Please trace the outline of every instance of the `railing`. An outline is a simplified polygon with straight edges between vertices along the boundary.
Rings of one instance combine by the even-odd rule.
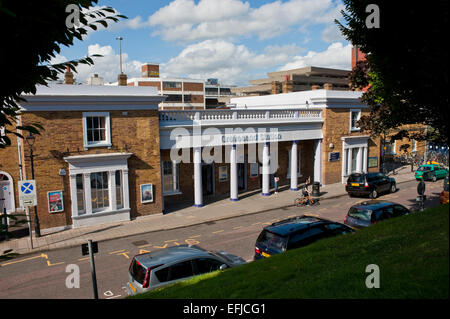
[[[289,109],[291,110],[210,110],[188,111],[177,110],[171,111],[159,111],[159,119],[160,123],[171,125],[172,124],[183,124],[187,122],[200,121],[204,122],[213,121],[262,121],[272,120],[275,121],[297,121],[320,120],[322,119],[322,115],[321,110]]]

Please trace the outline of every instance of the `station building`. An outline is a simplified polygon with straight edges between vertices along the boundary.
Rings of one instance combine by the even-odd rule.
[[[208,209],[208,199],[229,197],[231,202],[238,201],[243,192],[254,191],[261,194],[256,196],[271,196],[274,176],[278,176],[280,187],[286,186],[294,192],[308,178],[323,185],[344,182],[352,171],[377,171],[379,163],[379,142],[360,132],[355,122],[367,112],[367,106],[360,102],[361,92],[330,90],[325,89],[231,99],[230,109],[161,110],[157,108],[165,99],[155,86],[110,86],[52,85],[48,87],[38,87],[36,95],[25,95],[27,102],[21,104],[20,126],[38,122],[46,129],[33,139],[34,173],[38,194],[37,209],[42,232],[128,220],[141,216],[166,212],[174,202]],[[7,199],[9,212],[21,210],[18,193],[18,180],[31,179],[30,146],[25,139],[13,139],[13,145],[0,150],[0,175],[2,184],[9,189],[10,194],[4,193]]]

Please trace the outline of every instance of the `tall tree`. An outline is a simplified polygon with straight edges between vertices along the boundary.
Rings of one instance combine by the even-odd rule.
[[[117,13],[113,8],[104,6],[96,7],[98,0],[47,0],[43,1],[27,0],[0,0],[0,75],[1,79],[0,94],[0,127],[4,128],[0,139],[0,148],[4,148],[11,144],[10,135],[15,135],[23,137],[17,130],[27,131],[37,134],[43,129],[37,122],[27,126],[17,126],[16,121],[19,109],[18,103],[25,100],[20,95],[27,93],[35,94],[37,84],[46,85],[50,81],[58,80],[58,75],[68,67],[74,72],[78,64],[93,64],[92,56],[57,64],[50,64],[51,59],[55,57],[60,51],[62,46],[71,47],[75,39],[82,40],[89,30],[97,30],[99,26],[107,27],[110,22],[118,22],[120,18],[128,18]]]
[[[369,105],[371,115],[361,118],[359,124],[362,129],[384,131],[397,128],[403,125],[421,123],[431,126],[426,135],[417,133],[413,136],[406,132],[402,132],[403,136],[419,139],[428,139],[447,144],[449,92],[448,75],[448,51],[446,47],[446,33],[448,29],[448,1],[442,0],[426,4],[422,1],[358,0],[343,0],[346,9],[342,11],[344,22],[336,21],[343,35],[354,45],[358,46],[362,52],[366,54],[367,62],[361,62],[352,73],[351,78],[354,88],[361,89],[369,85],[362,97],[363,101]]]

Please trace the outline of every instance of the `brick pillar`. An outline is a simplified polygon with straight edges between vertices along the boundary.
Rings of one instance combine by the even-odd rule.
[[[67,84],[73,85],[74,83],[74,77],[72,72],[71,71],[69,66],[67,66],[65,74],[65,79],[64,83]]]
[[[118,75],[118,85],[121,86],[127,86],[127,75],[123,73],[122,73]]]
[[[281,83],[278,81],[272,81],[272,90],[271,94],[277,94],[281,93]]]
[[[324,83],[324,89],[327,90],[333,90],[333,85],[330,83]]]

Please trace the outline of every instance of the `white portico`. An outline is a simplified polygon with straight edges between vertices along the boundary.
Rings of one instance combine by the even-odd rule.
[[[260,180],[261,193],[264,197],[270,195],[271,179],[279,168],[278,155],[278,145],[289,143],[289,166],[288,173],[292,190],[297,190],[298,182],[299,155],[297,146],[300,141],[320,141],[322,137],[322,125],[323,121],[320,109],[309,109],[301,108],[285,110],[259,109],[236,109],[222,110],[186,111],[159,111],[160,127],[160,140],[161,150],[170,150],[171,155],[170,161],[182,165],[192,158],[193,164],[194,206],[201,208],[204,204],[203,199],[205,180],[203,167],[209,163],[214,162],[225,175],[229,185],[228,190],[231,201],[238,201],[239,186],[246,183],[241,181],[240,173],[247,170],[246,177]],[[321,166],[320,160],[313,166],[317,167],[319,177]],[[224,162],[228,166],[221,166]],[[170,180],[163,176],[163,180]],[[220,175],[219,180],[224,176]]]

